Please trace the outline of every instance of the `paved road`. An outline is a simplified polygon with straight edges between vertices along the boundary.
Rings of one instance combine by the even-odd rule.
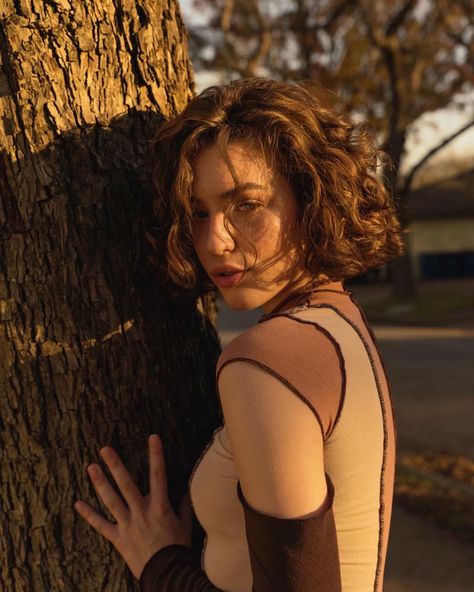
[[[459,453],[474,458],[472,420],[474,408],[474,330],[458,328],[393,327],[372,325],[385,361],[394,399],[400,450],[430,450]],[[468,592],[473,590],[474,549],[458,542],[449,534],[398,507],[394,506],[384,582],[384,592]],[[221,301],[217,301],[220,310],[218,327],[223,348],[237,334],[256,323],[263,313],[262,309],[246,312],[232,311]]]
[[[393,511],[384,581],[384,592],[473,592],[474,561],[474,547],[460,543],[447,533],[395,505]]]
[[[392,388],[399,438],[399,449],[405,449],[457,453],[474,458],[474,433],[472,427],[472,419],[474,415],[474,329],[439,328],[381,327],[374,326],[374,331],[379,342]]]

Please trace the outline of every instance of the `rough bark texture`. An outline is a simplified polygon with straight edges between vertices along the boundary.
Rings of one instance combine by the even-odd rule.
[[[76,514],[72,504],[79,498],[88,501],[111,519],[95,492],[84,469],[92,462],[102,463],[97,450],[107,442],[116,448],[145,493],[147,489],[147,434],[157,431],[164,439],[170,499],[175,509],[186,490],[190,470],[220,418],[215,391],[215,362],[220,349],[214,326],[215,306],[210,298],[197,299],[183,292],[173,296],[157,286],[147,262],[139,219],[150,208],[151,192],[145,164],[147,140],[160,121],[179,112],[193,94],[194,84],[187,52],[187,37],[176,0],[2,0],[0,7],[0,427],[0,590],[7,592],[120,592],[135,588],[134,579],[113,547]]]

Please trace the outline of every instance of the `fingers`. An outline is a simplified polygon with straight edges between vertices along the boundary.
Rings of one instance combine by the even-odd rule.
[[[93,464],[88,467],[87,471],[91,479],[95,489],[104,503],[118,523],[128,518],[128,510],[123,503],[104,474],[101,468],[97,464]]]
[[[160,437],[153,433],[149,438],[149,477],[150,495],[152,503],[158,506],[163,510],[169,509],[169,501],[167,487],[166,469],[162,443]]]
[[[112,447],[106,446],[100,450],[100,454],[107,464],[114,478],[129,507],[132,511],[141,507],[142,500],[142,496],[133,479],[118,455]],[[113,491],[109,483],[109,488]]]
[[[127,522],[130,518],[130,513],[135,510],[142,511],[144,499],[128,471],[115,451],[111,446],[102,447],[100,452],[129,507],[127,508],[106,477],[99,465],[95,464],[90,465],[87,470],[95,489],[106,506],[118,523],[113,524],[104,518],[84,502],[78,501],[73,505],[77,512],[99,533],[112,542],[117,535],[119,523]],[[167,491],[166,469],[161,440],[157,435],[151,435],[149,439],[150,471],[150,501],[159,511],[163,512],[171,509]]]
[[[77,501],[74,505],[74,507],[79,514],[100,534],[113,543],[115,542],[117,527],[105,519],[96,512],[87,504],[81,501]]]

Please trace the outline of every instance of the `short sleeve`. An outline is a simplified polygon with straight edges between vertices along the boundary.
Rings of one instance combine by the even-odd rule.
[[[224,366],[232,360],[242,360],[258,365],[278,378],[309,406],[319,422],[324,440],[330,435],[338,419],[344,400],[345,377],[344,362],[339,346],[334,338],[323,328],[315,324],[284,316],[279,316],[254,326],[234,338],[225,348],[218,359],[216,371],[216,380],[218,384],[219,375]]]

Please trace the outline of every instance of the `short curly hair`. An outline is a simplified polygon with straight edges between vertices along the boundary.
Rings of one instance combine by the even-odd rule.
[[[254,77],[235,81],[225,85],[208,87],[192,99],[178,116],[162,123],[152,141],[151,152],[153,182],[156,194],[152,205],[159,225],[146,230],[146,236],[153,248],[152,260],[178,286],[196,290],[199,295],[216,289],[201,266],[193,246],[192,235],[192,208],[193,160],[204,147],[214,144],[225,147],[229,142],[242,140],[257,143],[276,171],[287,181],[298,201],[300,214],[298,234],[306,268],[316,276],[323,275],[332,280],[340,280],[359,275],[404,253],[401,229],[390,194],[376,172],[386,156],[379,148],[370,128],[365,124],[356,125],[325,104],[300,83],[281,82],[261,77]]]

